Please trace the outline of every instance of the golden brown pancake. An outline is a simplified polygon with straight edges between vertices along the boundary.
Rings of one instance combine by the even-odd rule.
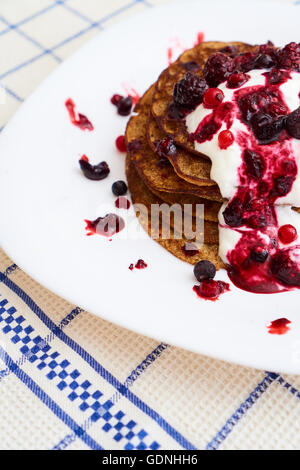
[[[188,241],[185,239],[174,239],[174,233],[171,229],[171,236],[169,240],[161,239],[154,240],[175,256],[182,260],[191,264],[195,264],[202,259],[208,259],[214,263],[218,269],[225,267],[218,255],[218,244],[211,244],[205,243],[200,247],[198,247],[199,253],[193,256],[187,256],[184,251],[183,248]],[[129,156],[127,156],[126,163],[126,173],[128,184],[132,199],[134,204],[142,204],[150,211],[152,204],[159,204],[161,203],[160,199],[151,192],[143,182],[131,161]],[[137,215],[142,226],[149,234],[151,237],[151,226],[150,222],[142,213],[138,212]],[[205,225],[205,237],[210,236],[209,232],[214,224],[209,223]]]
[[[218,186],[199,186],[190,183],[180,178],[175,172],[171,164],[164,166],[159,165],[159,158],[149,146],[147,136],[147,124],[149,119],[151,102],[154,86],[152,86],[141,99],[135,109],[136,114],[131,118],[127,126],[126,133],[126,142],[130,157],[137,171],[144,182],[151,190],[160,191],[176,194],[192,195],[198,197],[214,201],[223,202]],[[131,144],[137,141],[141,144],[139,148],[133,149]]]

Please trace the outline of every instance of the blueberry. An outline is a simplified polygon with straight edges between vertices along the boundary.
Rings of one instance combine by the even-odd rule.
[[[254,248],[253,248],[250,255],[252,260],[258,263],[264,263],[267,259],[269,255],[269,254],[268,250],[263,247],[259,246]]]
[[[122,116],[128,116],[131,112],[133,104],[132,100],[133,99],[129,96],[119,100],[117,104],[118,114],[120,114]]]
[[[216,269],[215,265],[211,262],[207,260],[202,260],[195,265],[194,270],[194,274],[196,278],[199,282],[201,282],[205,280],[210,280],[214,278],[216,274]]]
[[[125,182],[123,181],[116,181],[112,186],[112,191],[115,196],[122,196],[126,194],[128,189],[128,188]]]
[[[235,227],[239,227],[243,225],[243,212],[244,212],[242,203],[239,199],[235,199],[229,204],[228,205],[223,213],[223,215],[225,222],[228,226]]]

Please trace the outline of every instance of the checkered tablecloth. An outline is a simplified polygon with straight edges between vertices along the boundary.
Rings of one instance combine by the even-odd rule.
[[[248,369],[203,357],[138,335],[102,320],[59,298],[32,280],[0,251],[0,414],[1,420],[0,449],[281,449],[300,449],[300,377]],[[1,129],[30,92],[60,63],[82,44],[115,22],[140,10],[146,10],[162,2],[158,0],[0,0],[0,99],[1,103],[0,124]]]

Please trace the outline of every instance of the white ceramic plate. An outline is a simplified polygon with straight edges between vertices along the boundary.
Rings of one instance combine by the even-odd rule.
[[[109,100],[113,93],[123,91],[121,83],[126,82],[142,93],[167,65],[167,48],[177,42],[172,38],[179,38],[184,45],[192,46],[199,31],[203,31],[207,40],[238,40],[260,44],[271,38],[278,46],[299,38],[299,5],[239,1],[182,2],[151,9],[101,33],[52,74],[25,103],[4,130],[0,142],[0,197],[2,202],[0,235],[3,248],[14,261],[30,275],[55,293],[101,317],[148,336],[207,355],[253,367],[292,373],[300,372],[300,331],[299,292],[270,295],[255,295],[233,288],[217,302],[202,301],[193,292],[194,279],[191,267],[175,258],[148,237],[139,241],[126,240],[119,234],[111,242],[99,236],[86,237],[83,220],[104,215],[106,207],[113,211],[114,198],[110,188],[115,180],[124,178],[124,156],[115,150],[114,139],[125,130],[126,119],[117,116]],[[92,182],[81,176],[77,160],[85,152],[95,164],[105,159],[111,167],[110,177],[101,182]],[[69,96],[74,100],[79,110],[90,118],[95,127],[94,133],[83,132],[70,124],[64,103]],[[266,323],[285,316],[292,321],[291,331],[282,337],[268,334]],[[128,266],[142,257],[149,265],[147,270],[130,272]],[[224,270],[217,278],[226,280],[227,276]]]

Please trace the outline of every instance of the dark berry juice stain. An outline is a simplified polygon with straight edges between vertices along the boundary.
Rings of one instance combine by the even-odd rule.
[[[117,198],[115,202],[115,206],[119,209],[123,209],[128,210],[130,208],[131,204],[129,200],[126,197],[122,196],[118,198]]]
[[[287,333],[290,329],[290,327],[288,325],[292,324],[290,323],[292,322],[285,318],[283,318],[273,321],[267,326],[269,334],[275,335],[282,335]]]
[[[219,299],[220,295],[228,291],[230,291],[230,286],[229,284],[222,281],[208,280],[206,280],[202,282],[201,281],[200,285],[196,285],[192,288],[197,295],[199,297],[206,300],[215,301]]]
[[[115,214],[110,213],[104,217],[100,217],[93,221],[85,220],[86,226],[87,236],[91,236],[96,234],[99,235],[104,236],[109,238],[118,233],[125,228],[125,223],[123,219]]]
[[[70,119],[73,125],[77,127],[82,130],[92,131],[94,130],[94,126],[86,116],[80,113],[77,113],[75,104],[71,98],[69,98],[65,103],[65,105],[68,111]]]

